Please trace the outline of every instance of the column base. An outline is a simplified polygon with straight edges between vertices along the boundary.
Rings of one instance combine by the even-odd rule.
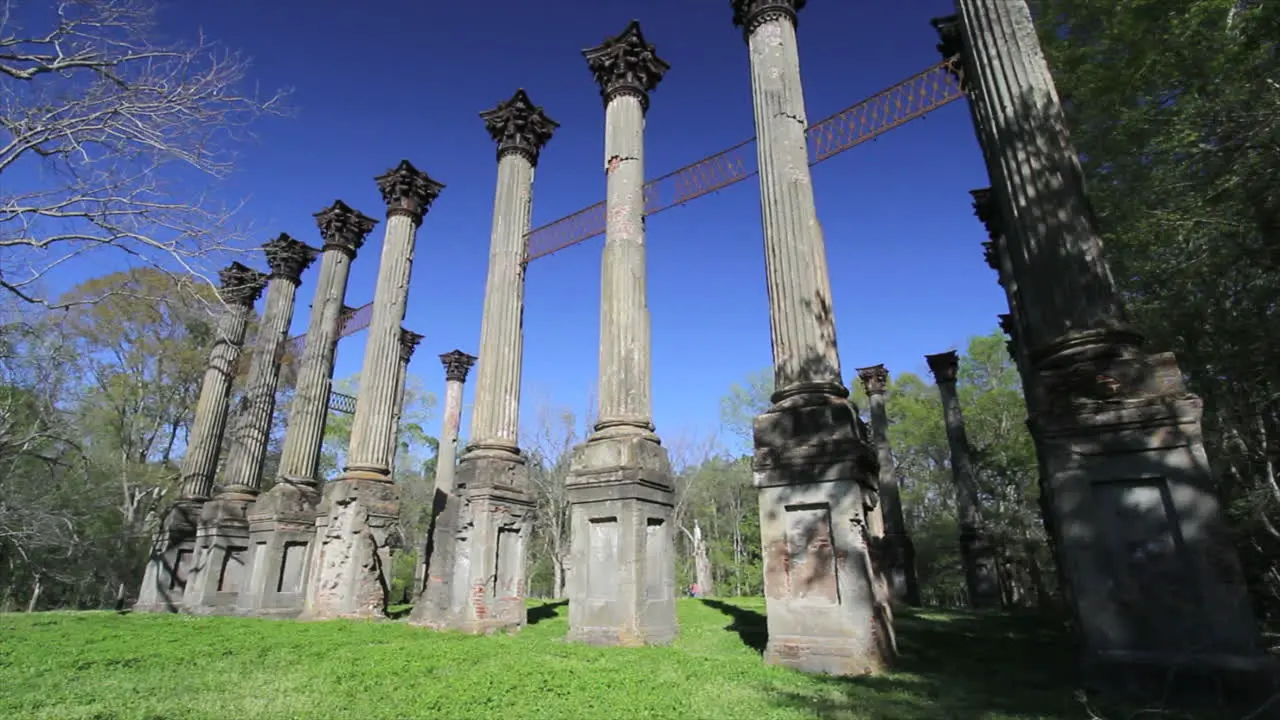
[[[914,546],[909,536],[903,532],[896,534],[886,534],[882,541],[882,550],[884,558],[885,570],[893,600],[911,607],[919,607],[921,604],[915,570],[915,555]]]
[[[170,509],[153,541],[151,552],[139,590],[139,597],[131,609],[136,612],[177,612],[181,609],[186,586],[196,559],[196,539],[199,517],[204,500],[180,500]]]
[[[316,534],[312,547],[311,575],[306,588],[306,602],[300,619],[312,620],[341,618],[385,618],[391,584],[390,543],[397,534],[399,488],[389,482],[350,472],[326,485],[316,521]]]
[[[306,583],[310,575],[311,549],[316,537],[315,522],[321,493],[313,486],[281,479],[248,509],[249,542],[253,550],[252,568],[247,586],[240,592],[236,606],[238,614],[260,617],[295,617],[302,612],[305,602]]]
[[[570,505],[571,543],[567,593],[569,597],[569,641],[599,645],[636,646],[670,644],[677,636],[674,533],[672,525],[673,492],[672,477],[667,451],[649,434],[595,438],[574,449],[566,482]]]
[[[987,538],[984,530],[973,528],[963,528],[959,538],[960,552],[966,576],[966,590],[968,606],[973,609],[1000,609],[1003,605],[997,563],[993,548]]]
[[[886,671],[894,654],[891,618],[876,599],[866,525],[863,493],[873,491],[879,465],[873,450],[858,430],[854,409],[844,398],[827,395],[803,395],[784,398],[754,420],[754,483],[759,490],[765,590],[769,638],[765,661],[809,673],[850,676]]]
[[[1053,534],[1081,639],[1083,665],[1102,669],[1110,682],[1141,687],[1152,673],[1179,673],[1190,667],[1253,668],[1266,661],[1237,556],[1230,540],[1203,443],[1200,400],[1187,392],[1172,354],[1149,355],[1096,352],[1064,362],[1051,356],[1042,363],[1035,385],[1041,393],[1031,423],[1041,458],[1046,494],[1047,526]]]
[[[527,467],[523,456],[479,451],[464,454],[456,471],[458,494],[444,494],[432,537],[432,552],[427,565],[427,584],[410,617],[410,623],[440,630],[453,630],[476,634],[520,631],[528,621],[525,603],[527,549],[534,499],[528,489]]]
[[[247,583],[251,571],[252,555],[246,513],[252,498],[237,495],[228,497],[216,497],[203,506],[196,539],[197,559],[183,598],[183,610],[196,615],[234,614],[239,592]]]

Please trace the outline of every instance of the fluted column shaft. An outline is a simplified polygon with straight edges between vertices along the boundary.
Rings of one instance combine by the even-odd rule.
[[[940,392],[943,407],[945,427],[949,445],[952,469],[957,494],[958,522],[962,533],[976,532],[979,526],[979,510],[980,502],[965,429],[963,416],[957,393],[955,381],[947,381],[939,379],[937,385]]]
[[[757,142],[776,391],[779,395],[818,390],[843,392],[824,240],[817,218],[809,167],[806,133],[807,122],[802,91],[795,26],[792,17],[781,14],[764,19],[748,38]]]
[[[408,367],[417,344],[421,341],[422,336],[416,333],[402,329],[400,337],[400,352],[396,383],[397,393],[392,428],[389,438],[390,442],[389,453],[390,462],[389,471],[394,476],[395,464],[399,450],[400,428],[404,414],[407,392]]]
[[[316,485],[326,423],[335,357],[350,270],[354,255],[350,250],[336,245],[327,245],[322,254],[318,282],[288,418],[279,471],[279,477],[298,484]]]
[[[371,319],[361,374],[348,456],[346,471],[367,472],[389,481],[392,460],[388,455],[398,394],[400,331],[404,319],[418,222],[406,213],[397,211],[388,215]]]
[[[194,419],[190,432],[181,470],[183,480],[181,494],[182,499],[207,499],[212,495],[215,473],[229,409],[229,396],[246,331],[248,318],[252,311],[252,304],[229,303],[218,321],[217,335],[203,379]]]
[[[297,287],[296,279],[273,275],[268,283],[264,311],[255,341],[248,380],[237,417],[224,474],[224,492],[256,494],[261,486],[261,474],[274,413],[282,347],[292,321]]]
[[[463,398],[464,383],[460,380],[449,380],[446,384],[444,415],[436,468],[435,488],[437,492],[452,493],[455,485],[457,447]]]
[[[964,65],[979,134],[994,183],[999,186],[1010,256],[1019,277],[1034,280],[1021,286],[1026,325],[1032,336],[1024,339],[1030,349],[1055,343],[1073,332],[1126,328],[1127,321],[1119,293],[1102,254],[1102,243],[1085,194],[1081,166],[1069,138],[1059,98],[1053,83],[1025,0],[956,0],[963,42]]]
[[[532,188],[534,167],[528,156],[520,152],[505,152],[499,157],[491,235],[491,241],[482,322],[474,406],[469,444],[474,447],[518,452],[518,433],[523,354],[523,331],[522,324],[525,282],[524,256],[526,235],[530,229]]]
[[[619,93],[610,98],[605,109],[606,239],[602,256],[599,371],[599,419],[596,425],[597,432],[612,428],[634,428],[643,431],[652,431],[650,322],[646,294],[646,260],[643,193],[645,108],[639,95]]]
[[[895,473],[892,452],[888,437],[888,421],[884,393],[868,394],[872,434],[876,447],[879,464],[879,494],[883,512],[885,531],[886,535],[905,535],[906,529],[905,520]]]

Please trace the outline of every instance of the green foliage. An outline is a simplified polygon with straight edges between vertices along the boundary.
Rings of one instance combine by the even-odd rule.
[[[1204,399],[1206,447],[1231,513],[1252,586],[1269,613],[1280,617],[1280,531],[1280,487],[1276,483],[1278,456],[1267,454],[1280,432],[1280,344],[1274,319],[1280,298],[1280,60],[1274,41],[1280,34],[1280,4],[1219,0],[1032,0],[1043,38],[1106,242],[1107,257],[1136,324],[1156,350],[1174,350],[1192,390]]]
[[[297,623],[253,619],[66,613],[0,616],[0,687],[0,716],[17,719],[130,718],[282,720],[288,718],[407,720],[414,718],[652,718],[889,719],[1075,720],[1089,715],[1073,690],[1071,646],[1060,625],[1041,617],[897,612],[898,638],[903,653],[893,673],[873,678],[845,679],[807,675],[764,665],[756,648],[765,636],[763,599],[753,598],[729,602],[678,600],[680,635],[671,647],[620,649],[565,643],[567,607],[531,603],[531,624],[516,635],[475,636],[434,632],[400,623],[351,622]],[[1093,704],[1094,717],[1131,717]]]

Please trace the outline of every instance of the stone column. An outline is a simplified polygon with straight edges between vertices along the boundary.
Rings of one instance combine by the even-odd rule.
[[[389,542],[397,538],[398,490],[391,477],[390,439],[396,405],[400,360],[401,328],[405,313],[417,230],[430,206],[444,187],[404,160],[398,166],[375,179],[387,206],[387,222],[357,398],[346,468],[341,476],[326,486],[321,508],[327,517],[318,518],[312,575],[307,590],[303,617],[384,617],[391,574]]]
[[[202,506],[212,494],[213,482],[229,409],[229,397],[250,314],[267,281],[267,276],[235,261],[221,271],[219,295],[225,307],[218,322],[217,332],[203,381],[181,468],[182,481],[179,499],[166,515],[156,536],[134,611],[173,612],[179,609],[191,567],[195,560],[195,543],[198,519]]]
[[[796,36],[797,15],[805,0],[732,0],[733,23],[742,27],[748,45],[760,173],[760,186],[775,384],[771,407],[754,421],[754,482],[759,491],[769,641],[764,660],[815,674],[856,675],[884,670],[892,653],[889,630],[875,603],[864,510],[865,496],[876,491],[877,462],[873,449],[863,439],[841,375],[824,241],[817,217],[809,169],[804,106]]]
[[[400,431],[404,410],[407,388],[408,366],[415,351],[423,336],[417,333],[402,328],[400,336],[398,378],[396,382],[397,392],[395,403],[395,412],[392,419],[392,431],[389,437],[389,443],[388,456],[390,460],[389,474],[394,478],[395,464],[399,448]]]
[[[434,560],[437,565],[446,564],[451,566],[453,551],[452,545],[444,541],[440,546],[436,545],[434,536],[441,514],[447,505],[448,497],[454,493],[458,436],[463,402],[463,392],[467,374],[477,358],[460,350],[455,350],[439,356],[445,370],[446,384],[444,414],[437,458],[433,494],[433,506],[427,536],[421,544],[415,568],[415,593],[421,592],[425,587],[428,570]],[[437,573],[439,580],[452,579]]]
[[[263,247],[271,270],[266,291],[266,302],[255,340],[246,386],[240,401],[223,470],[223,483],[217,495],[202,508],[197,538],[197,559],[184,595],[184,606],[190,612],[200,614],[227,611],[235,605],[241,588],[248,585],[253,555],[250,550],[247,510],[260,490],[262,469],[273,419],[281,358],[294,310],[296,293],[302,274],[315,259],[315,250],[283,233]]]
[[[516,629],[525,625],[525,557],[533,504],[524,457],[517,444],[522,365],[525,236],[530,228],[532,182],[540,153],[559,125],[533,104],[523,89],[480,116],[497,147],[497,178],[471,434],[456,470],[457,485],[446,491],[437,484],[431,532],[425,552],[425,586],[409,620],[414,623],[477,632],[500,628]]]
[[[672,474],[667,452],[660,444],[652,423],[650,322],[647,304],[644,211],[644,126],[649,97],[669,68],[643,36],[639,24],[633,21],[622,33],[583,53],[601,91],[605,107],[606,241],[602,256],[599,373],[599,418],[589,439],[572,451],[566,485],[570,507],[571,543],[567,593],[569,597],[569,641],[618,645],[667,644],[676,636]]]
[[[959,532],[959,544],[969,606],[976,608],[999,608],[1001,599],[996,558],[981,518],[982,514],[976,475],[970,455],[970,450],[956,387],[959,358],[956,350],[925,357],[940,393],[955,487]]]
[[[1145,352],[1142,338],[1128,323],[1123,303],[1107,265],[1096,220],[1089,207],[1078,157],[1068,135],[1060,102],[1025,0],[957,0],[958,16],[934,21],[943,36],[942,52],[959,58],[1020,295],[1029,368],[1034,375],[1031,422],[1049,488],[1054,531],[1074,600],[1085,669],[1100,684],[1132,683],[1156,692],[1170,683],[1170,671],[1179,667],[1216,668],[1225,673],[1267,672],[1236,552],[1231,545],[1203,442],[1201,400],[1188,392],[1173,354]]]
[[[318,470],[328,412],[328,401],[351,264],[377,222],[338,200],[314,215],[323,244],[317,283],[288,417],[276,484],[254,502],[248,513],[250,537],[254,553],[249,585],[240,592],[237,605],[242,613],[269,616],[294,616],[302,610],[311,544],[315,536],[316,507],[320,500]]]
[[[914,547],[907,529],[895,472],[892,450],[888,436],[888,420],[886,408],[886,395],[889,373],[883,364],[858,369],[858,375],[868,397],[872,433],[879,462],[879,495],[884,527],[884,562],[892,596],[897,601],[917,608],[920,604],[919,589],[915,565]]]

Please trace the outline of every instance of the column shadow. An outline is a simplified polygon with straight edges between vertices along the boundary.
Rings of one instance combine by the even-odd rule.
[[[737,633],[743,644],[752,649],[757,653],[763,655],[766,648],[768,639],[767,618],[763,613],[716,600],[710,599],[700,599],[701,603],[730,617],[732,622],[723,629]]]
[[[558,600],[560,601],[547,602],[527,610],[527,625],[534,625],[540,622],[556,618],[559,614],[559,609],[568,606],[569,600]]]

